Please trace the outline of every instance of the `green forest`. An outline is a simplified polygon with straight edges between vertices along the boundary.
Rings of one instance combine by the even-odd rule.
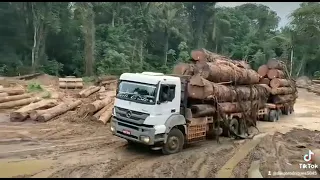
[[[179,62],[188,61],[192,50],[202,48],[227,56],[235,60],[247,60],[255,70],[271,58],[280,58],[287,64],[293,76],[318,76],[320,69],[320,2],[303,2],[290,16],[290,23],[285,27],[278,28],[280,19],[276,12],[263,5],[250,3],[235,7],[219,7],[216,2],[74,2],[0,2],[0,16],[1,20],[0,29],[0,74],[6,76],[22,75],[37,72],[42,72],[58,76],[89,76],[105,74],[113,74],[118,75],[124,72],[134,72],[151,71],[169,73],[174,65]]]

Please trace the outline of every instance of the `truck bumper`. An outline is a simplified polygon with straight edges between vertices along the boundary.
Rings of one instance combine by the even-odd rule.
[[[122,121],[117,120],[114,116],[113,118],[112,116],[110,126],[111,124],[111,130],[113,134],[114,135],[131,141],[147,145],[155,145],[162,144],[164,141],[164,134],[159,134],[155,135],[155,129],[141,126],[133,125],[133,124]]]

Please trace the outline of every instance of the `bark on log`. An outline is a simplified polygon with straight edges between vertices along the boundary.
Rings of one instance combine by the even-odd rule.
[[[281,87],[279,88],[272,88],[271,90],[271,94],[274,95],[283,95],[295,93],[295,89],[290,87]]]
[[[268,72],[269,69],[267,65],[261,65],[258,69],[258,73],[260,76],[262,78],[267,76]]]
[[[229,102],[219,103],[219,105],[221,109],[224,113],[240,113],[244,111],[246,112],[251,110],[253,107],[251,108],[251,101],[246,101],[242,102],[239,103],[241,103],[241,107],[240,104],[237,102]],[[264,107],[265,104],[261,101],[255,100],[257,101],[252,101],[253,106],[258,106],[258,108],[260,108]],[[243,107],[244,109],[240,108]]]
[[[112,115],[112,108],[109,108],[109,109],[102,113],[99,119],[99,121],[100,121],[104,124],[106,124],[110,119]]]
[[[270,80],[267,78],[263,78],[259,80],[261,81],[258,83],[263,84],[269,85],[270,84]]]
[[[99,98],[102,99],[109,97],[110,98],[114,98],[116,95],[116,91],[105,91],[107,92],[103,92],[99,93]]]
[[[5,93],[0,93],[0,97],[4,97],[9,96],[8,93],[3,92]]]
[[[283,79],[275,78],[276,79],[272,79],[270,82],[270,87],[274,88],[283,87],[290,87],[288,86],[293,85],[293,82],[287,79]]]
[[[89,87],[80,91],[77,95],[78,98],[81,98],[81,95],[85,92],[96,87],[97,86],[89,86]]]
[[[108,105],[112,100],[112,99],[108,97],[109,98],[106,98],[102,100],[97,100],[92,103],[91,103],[87,105],[86,106],[87,113],[91,115],[103,108],[103,107]]]
[[[202,78],[198,75],[195,76],[194,76],[190,79],[190,83],[188,85],[188,96],[194,99],[206,100],[210,100],[214,98],[215,96],[220,101],[236,101],[237,99],[237,93],[241,100],[249,100],[251,99],[250,94],[250,87],[248,86],[237,86],[236,89],[232,86],[228,86],[216,84]],[[262,86],[258,85],[253,85],[252,88],[252,99],[264,99],[268,96],[268,92],[267,89]]]
[[[41,108],[49,108],[57,105],[58,104],[57,100],[45,99],[47,100],[42,100],[38,102],[34,103],[32,103],[17,110],[11,113],[10,116],[11,121],[22,121],[26,119],[29,115],[29,112],[33,110],[35,110]]]
[[[294,102],[296,100],[297,96],[296,94],[289,94],[287,95],[278,95],[272,96],[272,102],[275,104],[280,104],[290,102]]]
[[[83,98],[87,97],[96,92],[100,90],[101,87],[97,86],[99,87],[93,87],[88,89],[81,94],[80,95],[81,98]]]
[[[23,99],[24,99],[28,98],[32,96],[32,94],[23,94],[21,95],[16,95],[12,96],[0,97],[0,103],[12,101]]]
[[[100,116],[106,111],[110,109],[111,108],[112,110],[113,102],[112,100],[111,102],[96,113],[93,115],[93,120],[99,121]]]
[[[258,86],[260,86],[266,89],[269,94],[270,94],[272,90],[270,86],[265,84],[258,84]]]
[[[268,68],[271,69],[275,69],[282,70],[284,69],[284,65],[283,62],[275,59],[270,59],[267,63]]]
[[[59,82],[83,82],[83,79],[81,78],[59,78]]]
[[[192,64],[180,63],[176,65],[175,65],[173,69],[173,74],[182,75],[193,75],[194,73],[194,65]]]
[[[0,104],[0,109],[12,108],[14,107],[21,106],[29,104],[33,102],[36,102],[41,100],[41,98],[37,97],[31,97],[31,98],[16,100],[17,101],[12,101],[1,103]]]
[[[259,82],[259,74],[253,70],[251,69],[246,69],[238,67],[234,65],[229,65],[212,63],[200,62],[200,61],[196,63],[196,68],[194,73],[199,74],[204,78],[212,82],[218,83],[223,82],[228,82],[230,81],[237,84],[255,84]]]
[[[98,92],[101,93],[106,91],[106,89],[103,85]]]
[[[209,116],[215,115],[214,114],[216,111],[215,107],[211,105],[205,104],[199,104],[197,105],[192,105],[191,108],[192,116],[193,118]]]
[[[59,105],[54,107],[47,110],[47,112],[39,116],[38,116],[36,120],[39,121],[44,122],[48,121],[53,118],[62,114],[66,113],[66,112],[75,108],[81,104],[83,102],[80,100],[78,100],[73,102],[67,103],[63,103]]]
[[[6,88],[1,88],[3,89],[0,89],[1,94],[3,92],[7,93],[11,96],[14,95],[18,95],[26,93],[25,92],[25,90],[21,89]]]
[[[70,88],[68,89],[77,88],[83,88],[83,83],[81,82],[59,82],[59,87],[62,88]]]
[[[269,79],[280,78],[281,79],[285,78],[285,76],[283,72],[283,71],[276,69],[269,69],[269,70],[267,75]]]

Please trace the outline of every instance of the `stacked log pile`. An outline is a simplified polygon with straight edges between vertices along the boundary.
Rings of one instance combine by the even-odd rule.
[[[256,71],[252,70],[246,62],[242,61],[235,61],[228,58],[208,51],[204,49],[192,51],[191,55],[192,57],[191,63],[181,63],[175,66],[173,72],[174,74],[191,76],[188,86],[188,95],[192,100],[191,109],[193,117],[197,117],[206,116],[212,114],[216,109],[213,105],[215,101],[224,113],[239,113],[254,112],[250,109],[257,108],[263,108],[268,96],[268,89],[262,85],[259,85],[259,75]],[[204,104],[201,102],[207,102]]]
[[[83,82],[82,78],[77,78],[72,76],[68,76],[65,78],[59,78],[59,87],[62,89],[82,89],[83,87]]]
[[[258,73],[260,76],[260,83],[266,85],[270,87],[269,91],[271,94],[268,100],[269,103],[279,104],[292,102],[294,103],[297,97],[297,91],[295,81],[289,78],[287,74],[285,72],[285,66],[283,62],[275,59],[270,59],[267,64],[263,65],[258,68]]]
[[[98,77],[98,79],[96,83],[97,84],[100,86],[104,87],[107,90],[114,90],[116,88],[118,81],[118,77],[114,76],[100,76],[102,77]]]

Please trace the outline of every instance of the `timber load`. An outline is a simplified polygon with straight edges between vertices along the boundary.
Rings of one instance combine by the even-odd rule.
[[[231,60],[230,58],[213,53],[205,49],[198,50],[191,51],[191,58],[189,63],[178,63],[173,69],[173,73],[178,75],[189,76],[189,81],[187,89],[192,117],[195,118],[215,115],[217,111],[215,104],[219,106],[219,110],[223,113],[241,113],[246,114],[256,108],[262,108],[267,101],[268,97],[271,92],[270,88],[259,84],[260,76],[256,71],[252,70],[248,64],[244,61]],[[248,118],[254,121],[257,119],[252,118]],[[251,125],[256,124],[253,121]]]
[[[59,87],[62,89],[82,89],[83,87],[83,82],[82,78],[77,78],[68,76],[65,78],[59,78]]]
[[[286,68],[285,63],[281,61],[273,58],[268,61],[267,64],[261,65],[258,69],[258,73],[260,77],[260,81],[259,83],[270,87],[269,91],[271,95],[270,95],[268,99],[268,103],[280,104],[287,103],[294,103],[297,97],[297,93],[296,84],[294,80],[290,78],[286,72]]]

